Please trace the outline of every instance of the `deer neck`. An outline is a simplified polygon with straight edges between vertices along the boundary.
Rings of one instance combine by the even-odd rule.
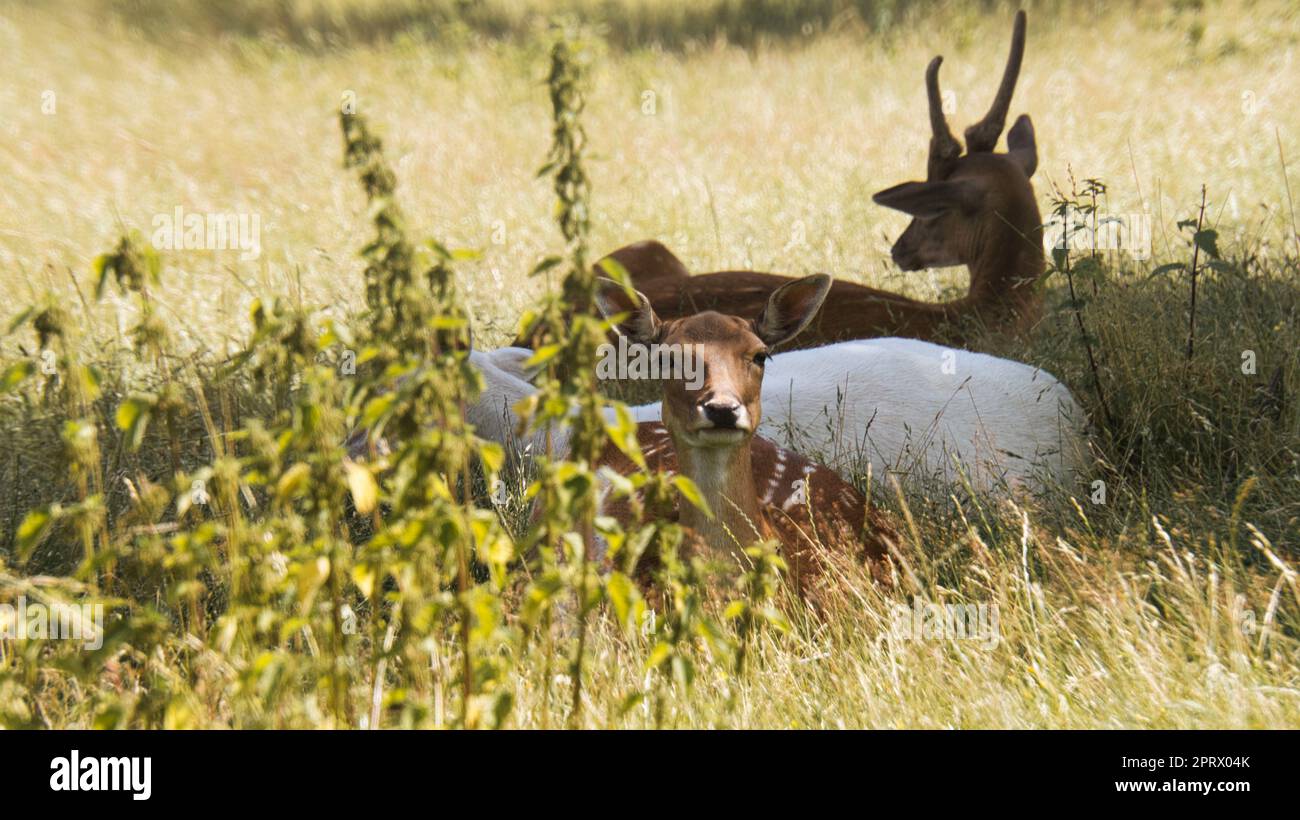
[[[680,472],[695,483],[715,516],[711,519],[692,504],[683,501],[680,517],[682,525],[693,532],[708,550],[718,552],[737,552],[768,535],[769,527],[757,497],[748,438],[735,447],[688,447],[674,434],[674,445],[677,451]]]
[[[1044,272],[1045,266],[1041,243],[1041,229],[1035,208],[1034,216],[1020,221],[1019,227],[1006,223],[984,242],[978,243],[981,247],[969,263],[970,285],[968,296],[961,300],[963,310],[979,313],[1008,313],[1029,317],[1037,311],[1041,299],[1034,286]]]

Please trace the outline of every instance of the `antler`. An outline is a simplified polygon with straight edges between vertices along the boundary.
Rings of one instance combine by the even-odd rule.
[[[1025,11],[1021,10],[1016,15],[1010,52],[1003,76],[994,101],[983,119],[965,130],[966,147],[970,153],[992,151],[1001,135],[1022,62],[1025,41],[1026,19]]]
[[[932,131],[927,166],[927,177],[931,180],[943,179],[943,171],[946,165],[961,156],[962,148],[950,130],[943,111],[938,79],[938,73],[943,57],[937,55],[930,63],[926,71],[926,82],[929,105],[929,113]]]

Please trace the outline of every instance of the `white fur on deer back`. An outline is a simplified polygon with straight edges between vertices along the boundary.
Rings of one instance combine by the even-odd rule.
[[[864,472],[869,462],[877,480],[892,471],[905,479],[957,484],[960,479],[954,456],[976,489],[1022,488],[1035,491],[1057,483],[1071,488],[1084,464],[1086,417],[1068,390],[1048,372],[1014,361],[910,339],[886,338],[847,342],[775,355],[767,365],[762,390],[762,419],[757,433],[848,475]],[[534,390],[522,365],[532,352],[515,347],[471,354],[485,375],[486,390],[469,415],[482,437],[503,442],[510,441],[517,423],[509,408]],[[657,403],[630,408],[636,421],[660,421],[662,407]],[[564,452],[564,431],[554,432],[555,452]],[[540,436],[533,435],[532,452],[540,452]]]
[[[480,437],[506,445],[508,450],[523,456],[537,455],[545,452],[545,429],[534,430],[522,441],[517,434],[521,422],[513,409],[520,401],[537,392],[530,380],[534,376],[524,365],[534,352],[524,348],[505,347],[490,351],[471,350],[470,359],[483,375],[484,388],[478,400],[467,407],[467,417]],[[569,430],[562,425],[551,428],[551,447],[554,454],[561,456],[567,453]],[[660,410],[657,404],[631,408],[635,421],[659,420]]]
[[[518,439],[519,420],[513,409],[518,402],[538,391],[528,380],[523,364],[532,354],[531,350],[507,347],[491,351],[471,350],[469,359],[483,375],[484,388],[478,400],[467,408],[467,418],[480,437],[506,445],[509,452],[524,455],[537,455],[545,451],[545,437],[543,432],[535,432],[522,441]],[[561,454],[567,451],[567,432],[560,430],[553,435],[552,446],[554,451]]]
[[[1014,361],[910,339],[886,338],[847,342],[775,355],[767,366],[762,391],[762,421],[757,432],[843,472],[862,471],[868,460],[876,477],[892,470],[907,478],[953,483],[959,480],[954,455],[976,488],[1022,487],[1033,491],[1055,482],[1071,488],[1084,463],[1086,417],[1066,387],[1046,371]]]

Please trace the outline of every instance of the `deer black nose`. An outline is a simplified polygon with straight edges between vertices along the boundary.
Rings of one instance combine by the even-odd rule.
[[[737,402],[729,400],[710,400],[703,405],[705,416],[715,428],[731,429],[736,428],[741,407]]]

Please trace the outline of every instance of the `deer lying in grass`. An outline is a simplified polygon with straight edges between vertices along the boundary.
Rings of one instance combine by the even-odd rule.
[[[937,74],[943,57],[934,57],[926,72],[931,137],[925,182],[906,182],[875,194],[874,202],[910,214],[914,219],[892,247],[892,260],[905,271],[965,265],[971,274],[967,297],[935,304],[843,281],[833,283],[827,303],[793,346],[813,347],[847,339],[898,336],[958,344],[966,340],[962,325],[971,321],[989,328],[1017,331],[1036,320],[1041,311],[1041,297],[1034,286],[1044,271],[1040,215],[1030,180],[1038,164],[1034,130],[1028,115],[1021,115],[1008,134],[1008,153],[995,153],[1021,66],[1025,40],[1025,13],[1016,14],[1010,54],[995,99],[984,117],[965,131],[967,155],[949,129],[943,112]],[[634,287],[647,295],[656,313],[668,321],[708,309],[746,317],[756,317],[772,290],[792,280],[788,277],[744,270],[691,275],[681,261],[657,241],[642,241],[609,254],[630,273]]]
[[[793,587],[802,598],[812,594],[828,560],[863,564],[879,582],[892,583],[886,558],[889,543],[899,543],[887,517],[869,507],[864,496],[832,470],[753,433],[753,422],[762,420],[761,404],[751,383],[743,392],[747,401],[718,430],[722,438],[704,450],[679,451],[669,427],[661,422],[661,403],[629,408],[637,420],[637,439],[649,469],[688,475],[699,485],[710,508],[720,514],[714,522],[692,506],[654,511],[694,532],[697,542],[741,549],[762,537],[778,539]],[[540,454],[546,446],[546,431],[536,431],[521,445],[514,437],[520,421],[512,409],[535,391],[526,363],[533,352],[519,347],[487,351],[471,350],[468,356],[484,377],[484,389],[478,400],[467,406],[467,416],[480,437],[511,445],[511,454]],[[351,457],[361,461],[389,456],[388,442],[361,427],[345,442]],[[626,475],[642,469],[611,444],[601,457],[601,465]],[[604,497],[600,512],[629,522],[632,506],[621,499]],[[750,324],[734,318],[710,314],[681,321],[688,333],[713,316],[725,320],[724,329],[745,328]],[[750,381],[763,379],[756,352],[743,356],[741,375]],[[566,427],[550,429],[550,451],[561,456],[568,450]],[[731,482],[721,481],[712,468],[723,466],[722,454],[736,471]],[[716,373],[727,373],[716,354],[709,367]],[[763,342],[756,334],[746,331],[739,342]],[[690,395],[689,390],[676,393],[669,384],[668,395]],[[616,296],[607,296],[604,303],[611,306]],[[709,391],[712,380],[699,388]],[[678,456],[687,452],[685,463]]]
[[[836,555],[864,563],[884,578],[889,544],[898,540],[887,516],[867,506],[862,495],[836,473],[754,436],[762,417],[762,385],[770,348],[797,336],[820,307],[830,286],[829,276],[816,275],[787,284],[773,292],[758,318],[750,321],[710,311],[662,323],[642,293],[629,294],[612,280],[600,280],[596,303],[607,318],[623,317],[615,328],[633,342],[653,350],[677,350],[702,359],[703,372],[693,381],[676,372],[663,379],[662,424],[641,425],[639,436],[648,457],[691,479],[699,488],[713,516],[690,504],[679,505],[678,518],[688,534],[690,547],[706,554],[735,554],[758,540],[777,539],[797,591],[806,596],[813,588],[827,558]],[[607,464],[626,473],[638,469],[619,453],[607,459]]]

